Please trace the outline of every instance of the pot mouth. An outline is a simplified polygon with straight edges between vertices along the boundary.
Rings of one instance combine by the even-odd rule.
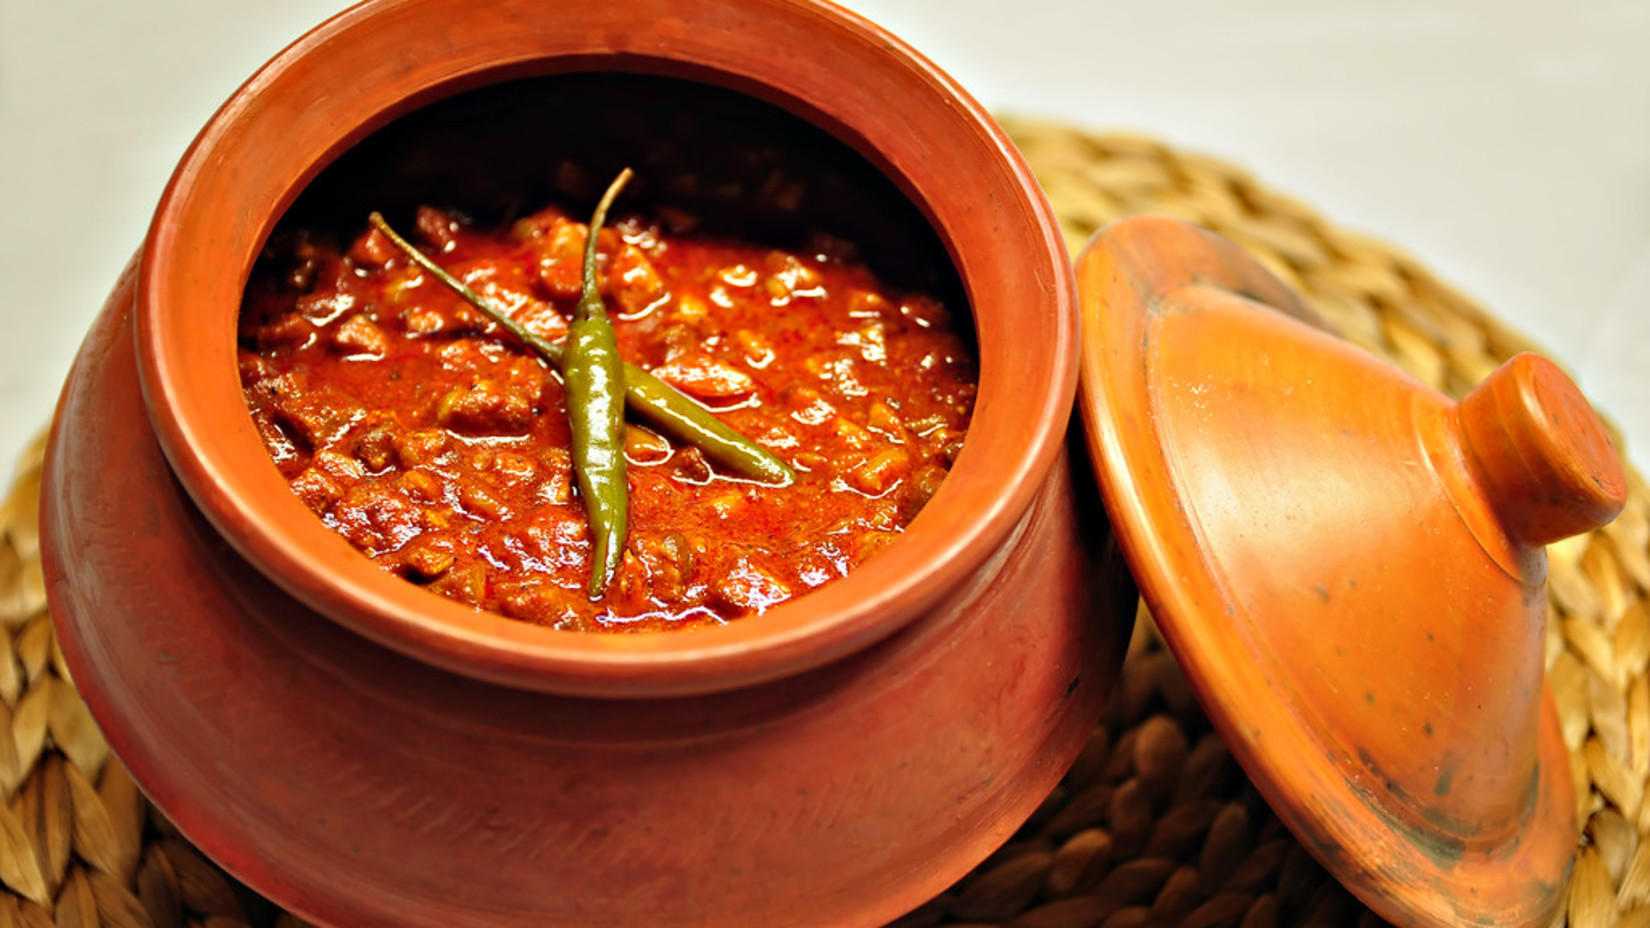
[[[887,636],[983,577],[1026,516],[1061,450],[1076,382],[1077,312],[1071,270],[1051,208],[1018,153],[980,105],[914,50],[862,18],[818,0],[649,0],[567,5],[511,0],[480,6],[461,0],[371,0],[323,24],[278,55],[229,98],[188,150],[163,195],[143,250],[135,312],[140,382],[157,437],[180,483],[226,541],[279,586],[312,609],[390,648],[460,674],[520,688],[572,695],[642,697],[692,694],[750,685],[817,667]],[[474,610],[393,576],[335,535],[287,488],[247,413],[236,361],[236,327],[247,277],[271,230],[315,177],[360,141],[402,116],[467,91],[566,76],[645,75],[728,91],[790,112],[856,152],[924,217],[954,267],[973,316],[981,377],[969,435],[947,479],[898,540],[845,577],[767,611],[723,625],[644,634],[560,631]]]

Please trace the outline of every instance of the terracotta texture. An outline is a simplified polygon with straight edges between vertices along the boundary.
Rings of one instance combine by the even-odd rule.
[[[1073,280],[1048,208],[1017,153],[975,103],[896,39],[829,5],[758,0],[642,0],[594,5],[387,0],[352,9],[286,50],[226,103],[179,165],[133,271],[117,287],[79,357],[63,396],[43,484],[44,565],[63,651],[95,716],[141,786],[193,841],[262,894],[322,925],[874,925],[896,916],[967,872],[1029,815],[1078,752],[1115,674],[1132,617],[1132,585],[1108,539],[1098,502],[1076,491],[1064,438],[1077,371]],[[382,125],[424,104],[501,81],[607,71],[691,79],[774,103],[853,146],[926,216],[966,290],[981,351],[980,397],[966,446],[948,480],[903,538],[849,578],[752,621],[674,635],[600,636],[559,633],[468,610],[384,574],[330,533],[286,490],[248,420],[234,364],[235,318],[247,269],[276,220],[327,164]]]
[[[1099,233],[1078,263],[1085,329],[1081,402],[1108,509],[1164,635],[1217,727],[1271,804],[1309,848],[1372,909],[1398,924],[1546,925],[1556,912],[1577,833],[1569,759],[1543,679],[1545,543],[1607,523],[1626,501],[1624,471],[1597,418],[1569,380],[1548,362],[1528,354],[1511,360],[1459,404],[1311,325],[1299,299],[1226,240],[1171,220],[1139,218]]]

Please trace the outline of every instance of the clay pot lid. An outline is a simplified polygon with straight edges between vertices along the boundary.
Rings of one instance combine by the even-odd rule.
[[[1143,217],[1116,224],[1096,235],[1077,264],[1084,330],[1080,406],[1108,512],[1164,638],[1229,748],[1285,823],[1337,878],[1381,916],[1400,924],[1546,925],[1557,910],[1578,832],[1570,760],[1543,677],[1545,544],[1607,523],[1625,503],[1626,475],[1597,417],[1572,383],[1553,364],[1529,354],[1510,360],[1459,404],[1318,327],[1301,299],[1224,238],[1172,220]]]

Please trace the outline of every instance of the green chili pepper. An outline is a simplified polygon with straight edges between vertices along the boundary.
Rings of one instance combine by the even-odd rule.
[[[627,406],[667,437],[699,448],[709,460],[742,476],[770,485],[787,486],[794,482],[795,474],[782,460],[729,427],[698,403],[679,392],[644,369],[626,363],[624,367]]]
[[[615,332],[598,289],[596,275],[598,234],[611,204],[633,173],[626,167],[608,188],[591,217],[584,256],[582,290],[571,320],[563,353],[562,370],[565,384],[573,466],[595,544],[588,593],[593,600],[601,597],[620,564],[628,532],[628,498],[627,465],[624,453],[624,410],[625,378]]]
[[[630,412],[647,421],[668,438],[698,447],[711,462],[741,477],[783,487],[795,481],[795,473],[778,457],[731,429],[702,406],[638,366],[623,364],[626,404]],[[376,211],[370,217],[371,224],[410,258],[486,316],[559,369],[563,366],[563,347],[537,336],[429,259],[399,235]]]

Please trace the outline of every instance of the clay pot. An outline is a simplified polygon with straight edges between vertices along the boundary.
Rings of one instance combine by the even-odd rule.
[[[1133,589],[1063,444],[1076,383],[1077,321],[1071,273],[1048,206],[1018,155],[980,107],[919,56],[873,25],[823,3],[768,0],[610,0],[601,4],[378,0],[335,18],[279,55],[226,103],[180,163],[140,252],[87,339],[63,395],[44,482],[44,563],[63,652],[97,720],[141,786],[193,842],[260,893],[320,924],[393,926],[874,925],[897,916],[957,879],[1006,839],[1055,785],[1096,720],[1132,621]],[[323,216],[330,205],[423,196],[494,198],[567,145],[620,148],[646,120],[558,120],[541,95],[624,97],[639,86],[658,89],[673,126],[730,111],[813,183],[847,182],[804,220],[844,224],[899,246],[871,251],[935,255],[968,300],[981,356],[979,402],[967,443],[949,479],[902,539],[848,578],[750,621],[669,635],[602,636],[552,631],[469,610],[386,575],[324,528],[285,487],[248,419],[234,360],[239,294],[255,256],[283,213]],[[733,222],[776,219],[758,196],[727,202]],[[345,154],[357,145],[386,159],[366,164]],[[731,142],[706,134],[700,153]]]
[[[1300,299],[1231,242],[1170,219],[1140,217],[1117,223],[1095,238],[1077,262],[1085,330],[1079,403],[1117,533],[1163,635],[1217,731],[1280,818],[1347,888],[1395,925],[1551,925],[1565,897],[1563,877],[1579,836],[1570,756],[1544,674],[1546,544],[1606,525],[1627,502],[1627,476],[1601,422],[1572,382],[1550,362],[1528,353],[1510,359],[1458,402],[1319,328]]]

